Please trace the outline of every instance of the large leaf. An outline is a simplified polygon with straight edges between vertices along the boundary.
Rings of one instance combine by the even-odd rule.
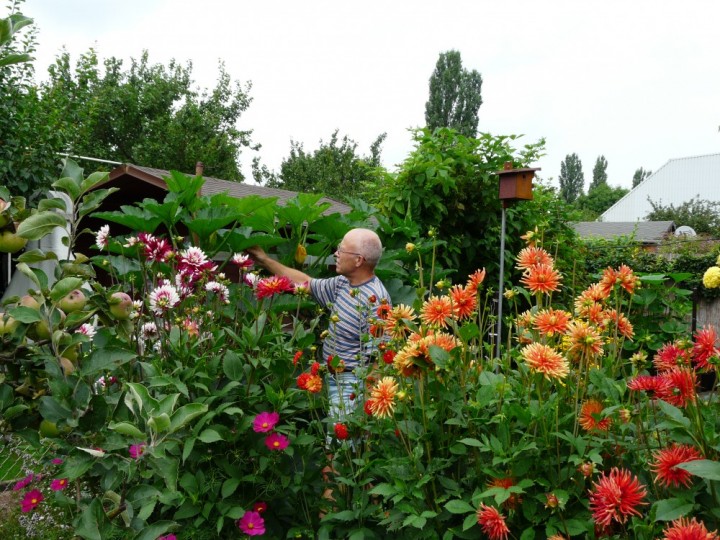
[[[677,467],[685,470],[696,476],[700,477],[707,480],[718,481],[720,480],[720,462],[704,459],[706,460],[696,460],[676,465]]]
[[[170,434],[182,428],[195,418],[207,412],[208,408],[207,404],[191,403],[178,408],[171,416],[171,422],[169,432]]]
[[[655,519],[659,521],[672,521],[684,516],[691,512],[693,508],[693,503],[679,498],[673,498],[671,499],[659,500],[652,506],[655,510]]]
[[[445,508],[451,513],[456,514],[462,514],[470,512],[475,512],[475,508],[465,501],[457,499],[459,500],[452,500],[445,504]]]
[[[189,230],[196,233],[202,238],[207,238],[213,233],[229,224],[238,220],[243,216],[239,213],[226,208],[212,207],[200,210],[187,225]]]
[[[65,228],[67,224],[66,219],[61,215],[53,211],[39,212],[30,216],[21,222],[17,230],[18,235],[29,240],[38,240],[51,232],[58,227]]]
[[[118,188],[110,188],[108,189],[99,189],[91,192],[84,196],[78,208],[78,215],[82,217],[96,210],[109,195],[119,190]]]
[[[83,279],[75,277],[67,277],[55,283],[50,292],[50,298],[55,302],[59,301],[72,291],[80,287],[83,283]]]
[[[31,264],[48,260],[57,260],[58,258],[54,252],[50,252],[46,253],[39,249],[32,249],[34,250],[27,251],[21,254],[17,259],[18,262],[22,262],[26,263]]]
[[[22,262],[22,263],[17,264],[16,269],[30,279],[38,288],[43,289],[48,286],[48,279],[46,274],[42,270],[29,267],[26,263]]]
[[[133,352],[123,349],[105,348],[94,350],[91,355],[89,361],[84,361],[80,369],[80,374],[83,376],[94,375],[111,371],[137,357]]]
[[[103,212],[93,213],[93,217],[126,226],[135,231],[153,233],[162,222],[162,219],[146,210],[132,206],[122,206],[121,211]]]
[[[128,422],[119,422],[115,423],[111,422],[108,426],[109,429],[130,437],[137,440],[144,440],[147,436],[141,430],[134,425]]]

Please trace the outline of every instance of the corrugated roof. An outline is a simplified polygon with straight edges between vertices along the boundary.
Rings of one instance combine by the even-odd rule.
[[[201,195],[212,195],[225,192],[232,197],[240,198],[252,195],[277,198],[280,204],[285,204],[289,200],[297,196],[298,192],[236,182],[204,176],[205,182],[201,190]],[[164,185],[163,178],[170,175],[169,171],[161,169],[125,164],[110,172],[111,179],[122,174],[130,174],[148,180],[160,181]],[[330,203],[330,207],[323,213],[327,215],[335,213],[346,214],[352,210],[351,206],[323,196],[319,202]]]
[[[663,206],[673,205],[677,206],[696,198],[703,200],[720,201],[720,154],[710,154],[669,160],[666,164],[633,189],[602,214],[601,219],[605,222],[623,222],[643,220],[653,210],[648,198]]]
[[[643,244],[657,244],[661,242],[665,236],[672,233],[675,229],[675,225],[673,221],[648,221],[644,222],[640,221],[628,222],[579,222],[572,224],[575,230],[582,238],[594,238],[611,239],[619,237],[631,237]]]

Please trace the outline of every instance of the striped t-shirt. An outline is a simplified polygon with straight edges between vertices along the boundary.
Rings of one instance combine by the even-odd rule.
[[[311,279],[310,284],[311,293],[317,302],[330,310],[330,319],[327,336],[323,344],[323,354],[325,359],[336,354],[345,364],[346,368],[351,369],[365,364],[375,346],[375,339],[369,336],[371,321],[377,318],[376,308],[382,303],[390,303],[389,294],[380,279],[375,276],[363,284],[352,286],[344,275],[326,279]],[[337,315],[339,322],[333,322],[333,315]],[[362,340],[366,336],[367,341]]]

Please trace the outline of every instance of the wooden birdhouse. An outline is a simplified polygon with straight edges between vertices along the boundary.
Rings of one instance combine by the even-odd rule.
[[[499,185],[499,199],[502,200],[506,207],[512,202],[519,200],[530,200],[533,198],[532,193],[532,181],[535,175],[535,171],[542,170],[539,168],[530,168],[512,169],[512,162],[505,162],[503,170],[497,172],[500,180]]]

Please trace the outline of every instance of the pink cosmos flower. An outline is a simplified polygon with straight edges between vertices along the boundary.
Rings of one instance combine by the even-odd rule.
[[[18,491],[23,489],[29,485],[33,480],[34,478],[34,474],[31,474],[20,480],[13,486],[13,491]]]
[[[25,494],[24,498],[21,503],[21,511],[24,513],[30,512],[32,510],[41,503],[44,499],[42,494],[39,490],[35,489],[30,491]]]
[[[253,430],[258,433],[266,433],[272,431],[277,424],[279,420],[279,414],[276,412],[260,412],[255,418],[253,422]]]
[[[289,443],[289,439],[285,436],[281,434],[277,433],[273,433],[266,437],[265,442],[266,447],[273,451],[281,451],[288,447]]]
[[[66,488],[69,481],[65,478],[61,479],[53,479],[50,486],[51,490],[56,491],[60,491]]]
[[[59,465],[63,463],[63,460],[60,458],[53,458],[51,461],[52,464]]]
[[[177,540],[176,535],[172,534],[167,534],[169,535],[164,535],[157,538],[157,540]]]
[[[139,444],[135,444],[130,446],[128,451],[130,456],[134,459],[138,459],[144,454],[146,446],[143,442]]]
[[[238,520],[237,525],[243,532],[249,536],[263,535],[265,532],[265,525],[264,520],[258,512],[254,511],[246,511],[244,515]]]

